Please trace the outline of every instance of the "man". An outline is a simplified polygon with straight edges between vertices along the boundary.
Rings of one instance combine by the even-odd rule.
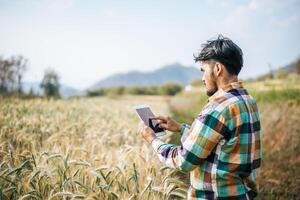
[[[154,118],[160,121],[160,127],[173,132],[180,132],[181,136],[181,146],[165,143],[154,135],[152,130],[141,122],[139,131],[146,141],[151,143],[161,162],[165,163],[167,166],[190,172],[190,187],[187,195],[188,199],[227,199],[233,200],[237,199],[241,200],[252,199],[257,195],[257,191],[255,182],[256,174],[256,169],[260,167],[261,159],[260,128],[260,119],[256,103],[252,96],[248,94],[247,90],[243,87],[243,83],[238,80],[238,75],[243,65],[243,54],[241,49],[229,39],[220,35],[217,39],[209,41],[204,45],[199,55],[195,56],[195,62],[200,62],[201,71],[204,72],[202,80],[206,88],[206,92],[209,97],[208,102],[200,113],[195,119],[191,126],[185,124],[181,124],[167,117],[158,116]]]

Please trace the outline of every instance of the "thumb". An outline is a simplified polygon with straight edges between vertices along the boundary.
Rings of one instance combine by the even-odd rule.
[[[165,123],[160,123],[159,126],[160,128],[167,129],[167,124]]]

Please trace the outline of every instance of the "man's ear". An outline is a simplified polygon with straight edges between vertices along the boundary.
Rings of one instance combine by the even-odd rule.
[[[223,69],[224,65],[218,62],[216,62],[214,68],[214,72],[216,76],[220,76],[223,71]]]

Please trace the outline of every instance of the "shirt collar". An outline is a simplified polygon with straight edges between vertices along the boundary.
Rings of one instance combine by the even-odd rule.
[[[241,88],[243,88],[243,82],[241,81],[236,81],[238,82],[233,82],[223,86],[222,88],[218,88],[220,89],[216,92],[210,97],[209,97],[208,101],[211,101],[219,97],[220,97],[223,92],[227,92],[232,89]]]

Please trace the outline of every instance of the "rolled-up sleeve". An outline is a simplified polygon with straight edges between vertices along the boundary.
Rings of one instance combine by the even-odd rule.
[[[186,133],[188,130],[189,132],[190,126],[190,125],[183,123],[181,125],[180,135],[182,135]]]
[[[157,138],[152,141],[152,146],[157,154],[160,161],[169,167],[179,169],[185,171],[189,171],[200,165],[203,160],[205,160],[214,148],[223,137],[223,133],[227,131],[225,119],[219,112],[215,111],[211,111],[204,115],[199,115],[194,121],[191,127],[186,124],[181,124],[181,132],[182,136],[181,141],[181,145],[179,146],[172,144],[165,143],[161,140]]]

